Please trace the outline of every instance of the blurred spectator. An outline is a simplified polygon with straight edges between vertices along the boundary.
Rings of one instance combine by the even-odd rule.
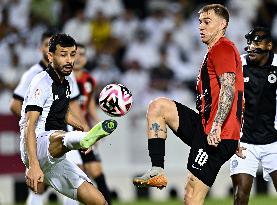
[[[125,68],[123,64],[123,60],[126,50],[127,45],[131,43],[134,39],[135,38],[135,34],[139,26],[139,22],[137,18],[134,14],[132,10],[128,9],[126,9],[123,14],[114,20],[112,24],[112,31],[113,37],[116,43],[116,52],[114,52],[114,59],[116,64],[122,72],[126,69]],[[115,45],[113,45],[114,47],[115,49]]]
[[[55,8],[59,2],[58,2],[54,0],[31,0],[30,6],[30,10],[31,14],[41,22],[48,26],[54,26],[57,22],[58,13],[54,12],[56,11]]]
[[[101,11],[105,17],[112,19],[120,15],[121,14],[123,10],[123,6],[121,0],[87,0],[86,8],[85,13],[86,13],[86,17],[91,18],[95,18],[98,12]]]
[[[12,96],[12,92],[9,89],[8,90],[6,85],[5,82],[1,79],[1,75],[0,77],[0,101],[3,106],[0,106],[0,114],[6,114],[10,113],[8,105],[9,105],[10,100]]]
[[[145,93],[148,89],[149,83],[149,75],[141,66],[138,61],[131,61],[125,65],[126,69],[126,71],[121,77],[119,82],[123,84],[129,88],[132,93],[133,96],[135,100],[134,101],[134,107],[136,107],[136,105],[141,106],[142,101],[143,103],[143,98]]]
[[[165,91],[169,91],[170,88],[174,81],[174,73],[172,69],[168,67],[167,58],[168,60],[167,52],[165,49],[161,49],[160,54],[160,64],[156,67],[152,68],[150,71],[150,87],[157,90],[167,92]]]
[[[128,9],[133,10],[136,15],[141,19],[145,18],[145,17],[147,14],[147,2],[150,0],[122,0],[123,3],[125,8]]]
[[[239,13],[243,16],[244,20],[244,21],[248,21],[251,25],[251,23],[256,16],[257,14],[257,9],[261,2],[261,0],[242,0],[244,1],[238,0],[228,0],[227,5],[228,9],[234,7],[238,10],[238,14]]]
[[[115,66],[114,61],[111,55],[109,54],[100,54],[97,59],[97,65],[95,69],[91,72],[92,75],[95,79],[97,83],[96,87],[95,96],[99,96],[98,95],[103,88],[104,87],[108,84],[110,83],[117,82],[120,78],[120,73],[119,69]]]
[[[15,48],[16,45],[13,43],[9,43],[6,51],[8,51],[10,55],[10,63],[5,66],[1,67],[3,69],[0,69],[0,75],[5,85],[5,88],[9,89],[9,91],[12,91],[14,89],[18,82],[20,78],[20,77],[24,71],[22,68],[20,71],[19,60],[19,55],[16,53]]]
[[[128,9],[126,9],[123,13],[123,14],[113,21],[112,29],[112,33],[114,37],[118,39],[121,43],[125,44],[125,45],[129,43],[134,39],[135,33],[139,25],[138,19],[135,16],[132,10]]]
[[[146,18],[144,22],[144,27],[148,33],[150,42],[156,45],[160,45],[161,42],[163,38],[165,32],[172,30],[174,26],[174,22],[173,19],[165,14],[165,10],[162,8],[153,8],[149,17]]]
[[[14,51],[18,57],[18,66],[19,72],[21,71],[22,73],[28,68],[32,65],[36,63],[40,57],[37,47],[33,47],[29,42],[28,44],[29,33],[25,33],[27,34],[21,34],[19,37],[18,41],[14,46]]]
[[[85,9],[86,5],[86,0],[60,0],[58,5],[56,9],[60,10],[58,11],[59,15],[57,25],[58,28],[63,28],[64,24],[71,18],[75,15],[76,11],[77,10],[81,9]]]
[[[18,30],[22,30],[27,27],[29,15],[29,12],[30,0],[10,0],[8,4],[9,16],[9,24],[14,27],[18,29]]]
[[[134,41],[133,41],[129,44],[128,44],[126,53],[124,58],[124,62],[126,62],[137,61],[144,69],[148,69],[152,67],[157,65],[159,63],[159,59],[158,55],[157,46],[156,46],[149,41],[148,37],[148,33],[144,30],[140,28],[136,31],[136,35]]]
[[[267,27],[271,29],[272,27],[273,20],[276,15],[277,8],[277,4],[276,0],[261,0],[260,3],[260,4],[257,10],[256,17],[254,20],[253,26],[260,26]]]
[[[190,78],[188,79],[195,77],[193,71],[193,74],[192,74],[187,73],[191,71],[193,70],[189,69],[186,68],[186,64],[184,63],[188,62],[188,58],[186,52],[183,50],[181,48],[172,38],[172,32],[167,31],[164,35],[163,40],[161,44],[161,49],[164,54],[164,63],[174,71],[176,75],[178,80],[184,80]],[[188,72],[184,70],[188,69]]]
[[[100,10],[96,12],[96,14],[95,18],[91,21],[90,25],[91,35],[91,41],[93,45],[97,51],[101,50],[105,44],[109,39],[111,36],[111,24],[108,18],[104,15],[102,11],[100,11]]]
[[[230,1],[228,7],[230,15],[230,20],[228,24],[228,27],[226,31],[226,35],[230,40],[234,42],[240,53],[243,53],[244,51],[245,43],[245,39],[244,35],[249,32],[250,29],[251,31],[251,26],[250,19],[248,19],[239,7],[239,4],[234,4],[234,3]]]
[[[1,11],[1,15],[0,30],[0,41],[6,37],[7,36],[13,33],[16,33],[17,31],[18,30],[14,27],[10,25],[9,20],[9,11],[7,7],[3,7]]]
[[[78,42],[85,45],[89,45],[91,38],[90,25],[86,18],[85,17],[84,9],[82,8],[80,8],[76,10],[73,17],[68,20],[64,25],[63,30],[63,32],[68,34],[70,35]]]

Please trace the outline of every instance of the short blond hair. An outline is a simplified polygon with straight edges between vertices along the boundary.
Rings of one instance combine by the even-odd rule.
[[[201,8],[198,12],[198,14],[199,14],[210,11],[211,10],[212,10],[216,13],[215,14],[226,20],[226,27],[227,27],[229,20],[229,13],[228,9],[224,6],[220,4],[210,4],[208,5],[207,5]]]

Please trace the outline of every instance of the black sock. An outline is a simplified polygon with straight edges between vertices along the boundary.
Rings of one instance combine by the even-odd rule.
[[[152,168],[154,166],[164,168],[164,164],[165,148],[165,139],[159,138],[153,138],[148,140],[148,145],[149,155],[151,159],[152,164]]]
[[[102,174],[98,176],[99,177],[94,178],[94,180],[97,185],[98,190],[102,193],[105,199],[108,203],[110,205],[111,205],[111,197],[110,192],[108,188],[105,180],[105,176]]]

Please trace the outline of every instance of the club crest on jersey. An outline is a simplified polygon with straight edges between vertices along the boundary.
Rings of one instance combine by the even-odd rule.
[[[277,80],[277,78],[275,74],[271,73],[268,77],[268,82],[272,84],[276,82]]]
[[[244,77],[244,82],[249,82],[249,77]]]
[[[35,98],[38,99],[39,98],[41,94],[41,90],[38,88],[37,88],[34,94]]]
[[[233,160],[231,163],[231,165],[233,169],[237,167],[238,165],[238,160]]]

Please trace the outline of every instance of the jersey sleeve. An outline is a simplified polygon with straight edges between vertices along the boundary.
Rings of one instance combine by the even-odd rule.
[[[218,76],[223,75],[221,74],[229,72],[233,73],[236,73],[236,55],[233,47],[230,45],[223,43],[214,48],[211,53],[211,59],[214,66],[216,72]]]
[[[20,80],[19,84],[17,86],[14,91],[13,96],[13,98],[23,101],[27,90],[30,84],[32,79],[35,76],[31,76],[29,71],[28,71],[26,72],[25,72]]]
[[[76,79],[73,73],[73,71],[69,76],[69,80],[70,78],[69,82],[71,91],[70,100],[73,100],[77,99],[80,95],[80,93]]]
[[[31,82],[31,83],[29,88],[27,92],[27,95],[24,100],[26,104],[25,113],[26,113],[29,111],[37,111],[41,113],[42,113],[43,107],[49,95],[49,86],[45,85],[44,81],[40,82],[40,80],[36,78]]]

